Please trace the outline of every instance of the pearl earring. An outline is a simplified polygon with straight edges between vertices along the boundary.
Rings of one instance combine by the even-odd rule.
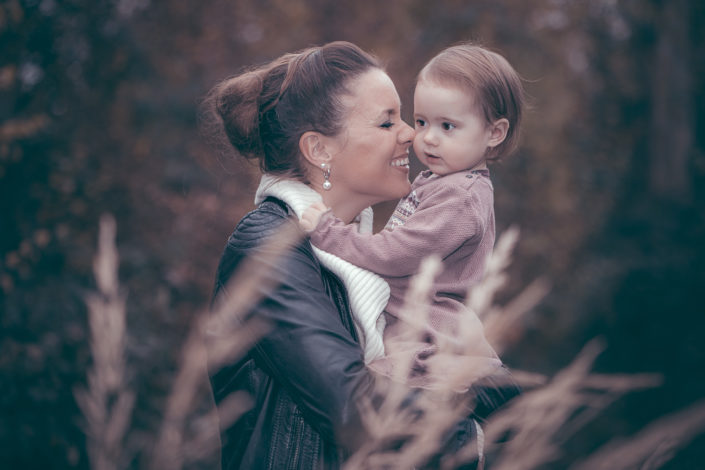
[[[323,172],[324,178],[323,186],[322,184],[323,189],[327,191],[331,189],[332,185],[330,181],[329,181],[331,170],[330,165],[327,163],[321,163],[320,166]]]

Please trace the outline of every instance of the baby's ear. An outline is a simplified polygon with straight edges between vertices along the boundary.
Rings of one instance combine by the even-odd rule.
[[[489,147],[494,147],[502,143],[505,139],[507,135],[509,128],[509,122],[506,118],[502,118],[492,123],[490,130],[490,139],[488,143]]]
[[[325,147],[324,142],[320,133],[313,131],[307,131],[299,138],[299,148],[302,154],[307,161],[318,167],[323,163],[329,163],[330,157]]]

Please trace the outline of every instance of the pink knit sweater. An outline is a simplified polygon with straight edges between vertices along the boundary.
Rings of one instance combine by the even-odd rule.
[[[457,330],[459,314],[474,315],[465,308],[464,303],[468,288],[481,280],[495,241],[495,223],[493,203],[493,187],[487,169],[459,172],[440,177],[427,170],[418,175],[412,185],[410,194],[400,201],[384,230],[376,234],[359,234],[352,225],[347,225],[328,212],[323,215],[316,229],[311,234],[311,241],[316,246],[362,268],[378,274],[389,283],[391,293],[386,309],[387,326],[384,333],[385,343],[396,335],[397,323],[411,277],[416,274],[422,260],[432,254],[440,255],[443,262],[443,271],[435,278],[428,329],[431,338],[437,334],[452,336]],[[486,357],[497,357],[482,333],[477,339],[479,352]],[[481,323],[477,319],[477,327],[482,330]]]

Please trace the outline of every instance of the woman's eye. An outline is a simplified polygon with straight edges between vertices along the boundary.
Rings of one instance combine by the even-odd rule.
[[[448,131],[454,129],[456,126],[454,124],[446,122],[445,121],[442,125],[443,130],[444,130]]]
[[[393,127],[394,123],[390,121],[388,121],[384,123],[379,127],[386,128],[388,128],[386,129]]]
[[[415,124],[417,128],[422,127],[424,127],[426,124],[424,120],[420,119],[416,119],[415,122]]]

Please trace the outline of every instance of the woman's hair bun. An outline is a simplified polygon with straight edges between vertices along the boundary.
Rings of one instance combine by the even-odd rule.
[[[262,151],[262,145],[259,133],[259,97],[262,91],[262,80],[259,71],[250,71],[223,81],[211,91],[214,108],[221,121],[228,139],[231,144],[240,154],[249,159],[258,158]]]

